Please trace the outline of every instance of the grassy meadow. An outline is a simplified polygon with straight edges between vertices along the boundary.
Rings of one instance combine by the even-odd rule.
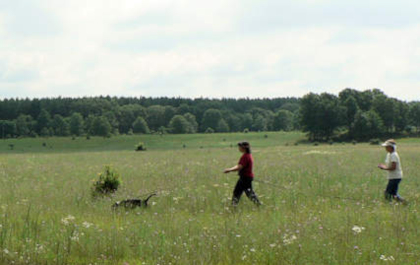
[[[383,191],[386,185],[386,173],[376,168],[377,164],[383,162],[386,154],[382,147],[365,144],[341,144],[327,145],[293,144],[305,137],[300,133],[250,133],[246,134],[220,134],[121,136],[110,138],[47,138],[0,140],[0,264],[7,264],[277,264],[420,264],[420,192],[420,140],[414,139],[401,140],[399,147],[405,178],[400,186],[400,194],[409,201],[408,205],[384,202]],[[254,188],[264,205],[257,208],[244,195],[236,209],[230,207],[231,194],[238,177],[234,174],[222,174],[223,169],[235,165],[240,156],[235,144],[241,140],[249,140],[253,146],[255,176]],[[120,188],[112,197],[92,200],[90,188],[106,164],[110,165],[121,174],[123,183]],[[150,208],[113,212],[111,206],[118,199],[135,198],[154,191],[159,193],[149,201]],[[149,150],[135,153],[134,145],[140,141],[144,142]]]

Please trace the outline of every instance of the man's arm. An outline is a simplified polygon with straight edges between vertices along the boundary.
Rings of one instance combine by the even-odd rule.
[[[383,170],[392,171],[396,170],[397,165],[396,162],[392,162],[391,166],[389,167],[383,164],[380,164],[378,167]]]

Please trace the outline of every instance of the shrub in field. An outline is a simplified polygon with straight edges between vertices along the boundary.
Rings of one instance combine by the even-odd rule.
[[[354,139],[352,142],[353,145],[356,145],[357,143],[356,139],[355,141]]]
[[[86,136],[86,140],[90,140],[91,136],[89,134],[87,135]]]
[[[318,142],[314,142],[313,144],[314,146],[318,146],[320,144]]]
[[[248,133],[249,131],[249,129],[247,128],[246,129],[245,128],[243,132],[245,133]]]
[[[147,150],[144,143],[143,142],[139,142],[136,146],[135,144],[135,151],[145,151]]]
[[[333,139],[332,141],[331,139],[328,143],[331,145],[335,144],[334,143]]]
[[[209,127],[205,130],[205,133],[214,133],[215,132],[214,129],[213,129]]]
[[[9,144],[9,146],[10,150],[14,150],[14,144]]]
[[[99,178],[94,184],[92,188],[92,195],[95,197],[99,195],[104,195],[114,193],[118,188],[121,183],[120,176],[116,171],[109,166],[106,166],[104,172],[99,174]]]
[[[368,142],[372,145],[379,145],[381,141],[379,140],[381,139],[376,138],[374,139],[372,139]]]

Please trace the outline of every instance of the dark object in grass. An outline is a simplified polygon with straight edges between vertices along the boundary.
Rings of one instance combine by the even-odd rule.
[[[86,136],[86,140],[90,140],[90,138],[91,138],[89,134]]]
[[[115,209],[119,207],[130,208],[132,209],[138,207],[147,207],[148,205],[148,201],[151,197],[157,195],[154,193],[150,195],[144,200],[138,199],[130,199],[119,201],[113,204],[113,209]]]
[[[353,145],[356,145],[357,143],[356,139],[355,141],[354,139],[352,142]]]
[[[144,143],[143,142],[139,142],[135,147],[135,151],[145,151],[147,150]]]
[[[264,138],[268,138],[268,135],[266,134],[265,133]]]
[[[43,147],[46,147],[47,145],[44,141],[42,144]]]
[[[183,144],[183,148],[186,148],[186,146],[187,145]]]
[[[9,144],[9,146],[10,150],[14,150],[14,144]]]
[[[314,146],[318,146],[320,144],[318,142],[314,142],[313,144]]]
[[[76,136],[72,136],[72,140],[76,140]]]

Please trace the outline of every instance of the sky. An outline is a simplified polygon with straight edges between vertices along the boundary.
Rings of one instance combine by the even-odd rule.
[[[75,97],[104,95],[123,96],[239,98],[286,97],[299,97],[311,92],[318,93],[327,92],[336,94],[347,87],[362,90],[378,88],[390,96],[405,100],[420,100],[420,1],[358,0],[214,0],[210,1],[192,0],[70,0],[0,0],[0,98],[23,97]]]

